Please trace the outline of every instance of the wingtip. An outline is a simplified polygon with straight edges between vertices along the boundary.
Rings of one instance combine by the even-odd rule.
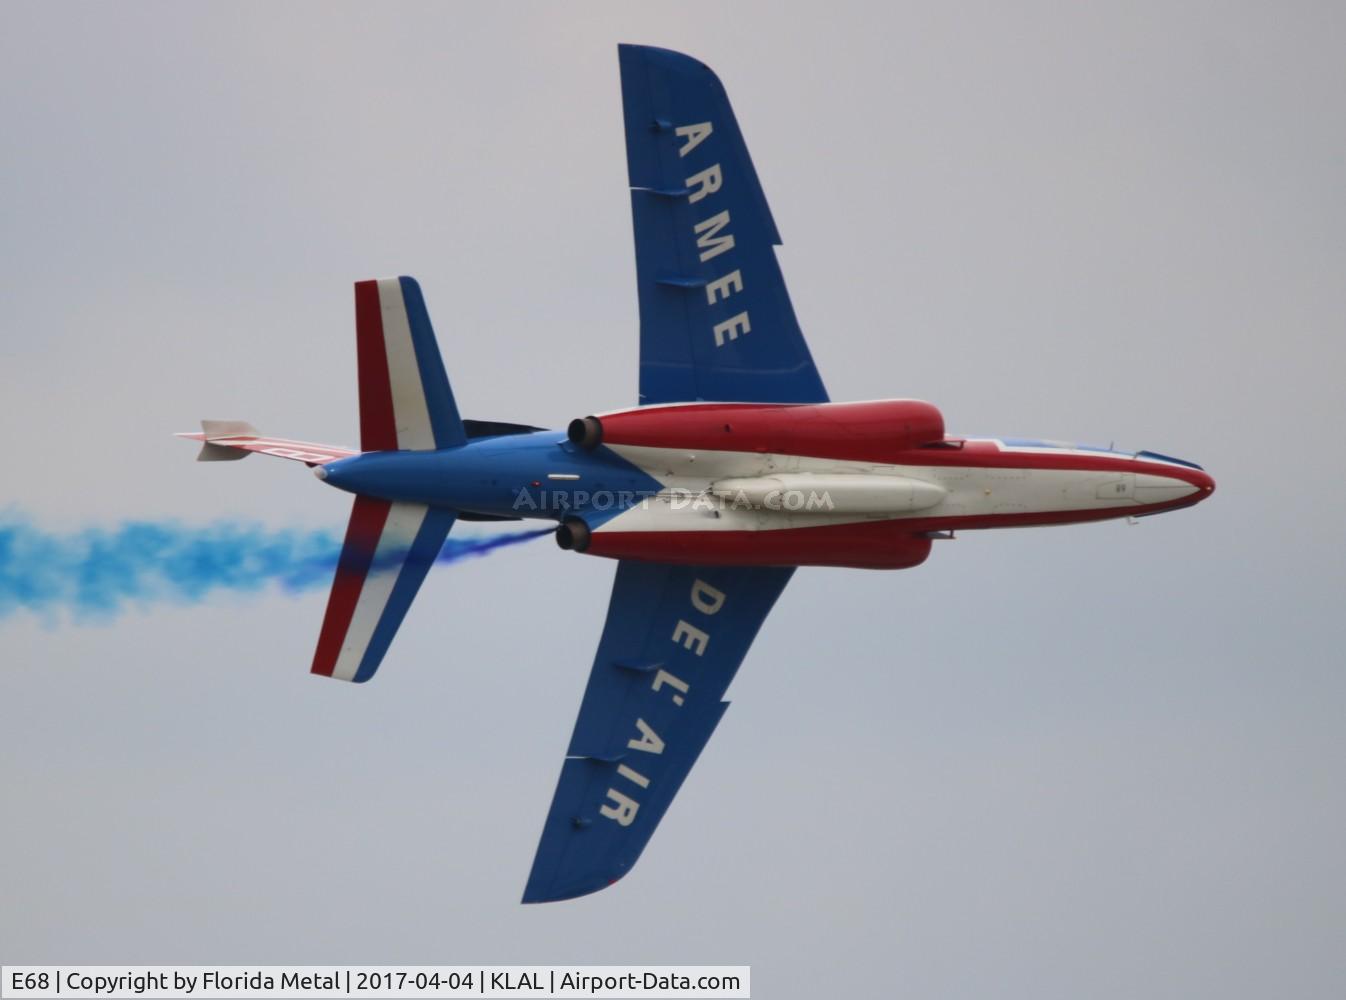
[[[592,882],[587,882],[558,891],[545,889],[531,878],[520,901],[524,905],[552,902],[560,902],[581,897],[599,892],[617,883],[627,873],[623,872],[614,876],[603,876]]]
[[[658,60],[664,60],[676,64],[680,63],[715,74],[708,65],[695,57],[683,52],[662,47],[631,43],[618,43],[619,58],[643,56]]]

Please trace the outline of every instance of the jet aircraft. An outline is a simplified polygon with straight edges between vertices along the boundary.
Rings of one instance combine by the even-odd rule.
[[[1190,506],[1212,494],[1214,481],[1199,465],[1163,454],[1033,440],[950,436],[936,406],[912,399],[832,403],[795,318],[773,247],[782,243],[725,91],[712,70],[683,53],[622,44],[619,59],[637,270],[640,350],[638,406],[578,417],[564,431],[460,418],[418,283],[408,276],[358,282],[354,293],[361,449],[357,450],[265,437],[242,421],[203,421],[201,460],[236,459],[254,452],[305,462],[325,484],[354,494],[353,508],[312,666],[313,674],[359,683],[372,679],[455,520],[553,520],[561,548],[617,561],[608,614],[522,901],[557,901],[603,889],[630,871],[728,707],[724,695],[761,625],[798,566],[910,569],[927,559],[934,541],[962,531],[1141,517]]]

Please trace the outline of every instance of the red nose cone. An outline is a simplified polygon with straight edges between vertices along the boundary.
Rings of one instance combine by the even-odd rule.
[[[1202,499],[1212,494],[1215,489],[1215,481],[1210,475],[1203,471],[1196,471],[1191,479],[1192,483],[1202,492],[1200,494]]]

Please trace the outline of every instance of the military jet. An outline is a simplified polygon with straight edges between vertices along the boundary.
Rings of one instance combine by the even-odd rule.
[[[355,495],[351,516],[312,666],[313,674],[359,683],[372,679],[455,521],[533,519],[553,522],[560,548],[617,561],[608,614],[522,901],[561,901],[605,888],[631,870],[727,708],[725,692],[778,596],[801,565],[907,570],[927,560],[934,541],[967,531],[1141,517],[1191,506],[1211,495],[1215,482],[1198,464],[1157,453],[1036,440],[950,436],[937,407],[914,399],[832,403],[796,320],[773,247],[782,243],[725,90],[711,69],[684,54],[624,44],[619,54],[640,318],[638,406],[577,417],[563,430],[460,418],[418,283],[408,276],[357,282],[354,290],[361,442],[359,451],[264,436],[241,421],[203,421],[201,460],[235,459],[258,453],[305,462],[324,483]]]

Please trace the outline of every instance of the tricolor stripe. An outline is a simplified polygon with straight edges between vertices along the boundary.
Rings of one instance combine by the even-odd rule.
[[[429,450],[458,446],[466,440],[419,286],[411,277],[362,281],[355,285],[362,447],[364,451],[399,450]]]
[[[416,504],[390,502],[357,496],[312,667],[313,673],[360,683],[374,675],[430,566],[435,562],[455,515]]]
[[[312,667],[312,672],[332,676],[392,504],[387,501],[360,496],[355,500]]]

